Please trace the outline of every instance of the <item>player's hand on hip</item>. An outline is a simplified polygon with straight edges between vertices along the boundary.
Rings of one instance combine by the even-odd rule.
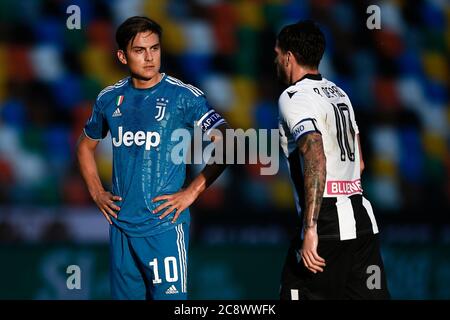
[[[112,224],[111,217],[109,216],[111,216],[117,219],[117,215],[116,211],[120,211],[120,207],[113,202],[117,201],[121,201],[123,199],[119,196],[114,195],[107,191],[101,191],[94,196],[93,195],[93,200],[94,200],[97,206],[110,224]]]
[[[174,223],[178,218],[182,211],[189,207],[196,199],[197,196],[191,191],[188,189],[184,189],[176,193],[169,195],[163,195],[155,197],[151,202],[155,202],[165,200],[165,202],[158,206],[153,212],[155,215],[164,209],[166,210],[159,216],[159,220],[164,218],[175,210],[176,210],[175,214],[171,221]]]
[[[325,267],[325,260],[317,254],[318,238],[317,232],[314,228],[309,228],[304,231],[304,237],[302,247],[300,254],[305,267],[314,273],[323,272],[323,267]]]

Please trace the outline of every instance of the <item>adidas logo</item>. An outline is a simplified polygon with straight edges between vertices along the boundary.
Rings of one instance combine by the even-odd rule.
[[[122,115],[119,108],[117,108],[114,112],[112,116],[113,117],[115,117],[122,116]]]
[[[165,294],[178,294],[178,291],[174,285],[171,285],[165,292]]]

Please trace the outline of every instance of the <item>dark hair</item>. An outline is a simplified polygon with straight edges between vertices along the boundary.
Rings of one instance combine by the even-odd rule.
[[[129,18],[121,24],[118,28],[116,32],[116,41],[119,48],[120,49],[125,51],[127,46],[131,40],[132,42],[137,34],[141,32],[151,31],[157,34],[160,40],[162,35],[162,28],[158,23],[153,20],[146,17],[139,16],[135,16]]]
[[[317,25],[313,21],[308,20],[302,21],[284,27],[277,36],[278,46],[283,52],[291,51],[300,65],[302,65],[314,68],[318,68],[321,59],[325,50],[325,39],[324,35]]]

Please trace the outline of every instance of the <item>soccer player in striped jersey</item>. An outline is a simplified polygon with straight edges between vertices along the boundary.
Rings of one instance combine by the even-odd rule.
[[[213,128],[222,131],[227,127],[224,119],[210,107],[202,91],[177,79],[160,72],[161,58],[161,27],[154,21],[145,17],[131,17],[117,28],[116,39],[119,49],[116,54],[121,63],[129,68],[130,76],[101,91],[96,99],[91,116],[87,122],[78,144],[77,153],[81,172],[94,201],[110,225],[110,269],[111,291],[113,299],[187,299],[187,258],[190,216],[188,208],[196,199],[223,171],[226,166],[218,164],[206,165],[203,171],[183,190],[186,169],[184,162],[176,164],[171,158],[171,151],[177,142],[171,141],[171,133],[180,127],[191,131],[196,125],[211,135],[212,140],[221,138],[218,133],[215,137]],[[113,147],[113,188],[111,193],[103,188],[97,171],[94,153],[100,139],[104,139],[109,131],[111,135]]]
[[[378,228],[370,202],[364,197],[361,185],[361,173],[364,167],[360,146],[358,129],[353,108],[348,96],[344,91],[332,82],[322,77],[317,69],[325,49],[325,38],[320,29],[311,21],[302,21],[283,28],[278,36],[275,48],[277,73],[280,79],[289,86],[279,97],[279,115],[280,143],[288,162],[299,218],[299,229],[288,252],[281,280],[281,299],[388,299],[389,295],[379,245]]]

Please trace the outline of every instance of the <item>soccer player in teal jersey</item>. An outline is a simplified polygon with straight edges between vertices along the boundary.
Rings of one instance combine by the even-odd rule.
[[[128,67],[131,75],[100,92],[95,102],[92,114],[86,124],[78,144],[77,153],[81,173],[96,204],[110,224],[111,290],[113,299],[187,299],[187,254],[189,238],[189,207],[196,199],[223,171],[226,166],[219,164],[207,165],[186,189],[182,189],[185,178],[185,163],[178,164],[171,160],[172,149],[178,142],[172,141],[171,134],[176,129],[183,128],[191,130],[197,125],[205,132],[213,132],[211,139],[225,137],[225,134],[214,136],[214,128],[223,132],[227,125],[224,119],[210,107],[202,91],[177,79],[160,72],[162,28],[154,21],[145,17],[133,17],[126,20],[117,30],[116,39],[119,48],[117,55],[120,62]],[[94,156],[99,140],[105,138],[109,130],[113,145],[113,193],[104,190],[99,177]]]

